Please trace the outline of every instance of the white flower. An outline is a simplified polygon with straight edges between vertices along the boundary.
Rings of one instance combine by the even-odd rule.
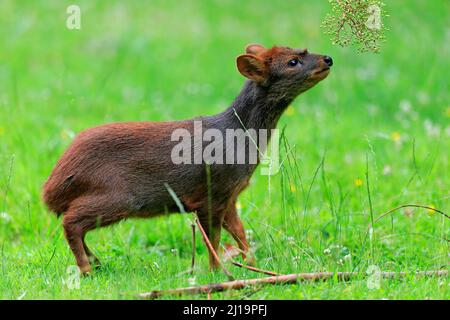
[[[10,215],[6,212],[0,212],[0,219],[2,219],[7,222],[10,222],[12,219]]]
[[[383,168],[383,175],[390,175],[392,171],[392,169],[390,165],[385,165]]]
[[[401,100],[399,106],[401,111],[405,113],[410,113],[412,108],[411,107],[411,102],[405,99],[403,100]]]
[[[440,126],[438,125],[433,124],[433,123],[431,120],[427,119],[424,122],[424,127],[426,132],[428,136],[433,137],[438,137],[440,134]]]
[[[345,163],[349,164],[349,165],[353,163],[353,157],[350,153],[346,153],[344,156],[344,159]]]
[[[189,280],[188,281],[189,285],[194,286],[192,285],[196,285],[196,279],[195,277],[191,277],[187,279]]]
[[[292,245],[293,244],[295,244],[295,238],[291,236],[287,237],[287,239],[288,243]]]

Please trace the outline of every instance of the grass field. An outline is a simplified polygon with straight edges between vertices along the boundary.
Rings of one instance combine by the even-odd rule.
[[[283,166],[278,174],[269,178],[255,173],[251,185],[240,197],[239,210],[255,250],[258,267],[284,273],[327,271],[357,271],[364,273],[372,264],[384,271],[406,271],[447,269],[449,261],[449,224],[442,215],[426,209],[401,209],[376,223],[371,236],[365,236],[371,219],[398,205],[411,203],[432,206],[449,214],[450,166],[450,97],[449,93],[450,13],[448,1],[387,1],[386,41],[379,54],[360,54],[355,49],[335,47],[319,27],[330,7],[327,1],[161,1],[75,1],[81,8],[81,30],[67,30],[67,1],[24,1],[2,0],[0,14],[0,156],[0,299],[130,299],[140,292],[227,280],[222,273],[209,273],[206,249],[197,236],[197,265],[193,276],[184,273],[190,266],[192,245],[189,216],[176,215],[149,220],[130,220],[88,234],[87,241],[101,259],[103,268],[90,277],[81,279],[79,288],[69,288],[68,283],[74,259],[65,241],[59,219],[47,211],[40,197],[41,188],[57,160],[77,132],[92,126],[116,121],[173,120],[217,113],[226,108],[239,91],[244,80],[235,68],[235,57],[242,53],[247,43],[280,44],[307,48],[311,51],[331,55],[335,62],[331,75],[316,87],[299,97],[287,111],[279,123],[293,152],[287,153],[282,143]],[[218,299],[449,299],[450,293],[448,278],[408,278],[401,280],[382,280],[378,288],[370,288],[364,278],[345,283],[333,281],[213,294]],[[250,278],[258,275],[227,264],[236,278]],[[222,243],[233,241],[224,233]]]

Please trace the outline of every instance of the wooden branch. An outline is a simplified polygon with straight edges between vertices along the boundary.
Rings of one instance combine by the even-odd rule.
[[[195,218],[195,221],[201,233],[209,251],[217,262],[223,271],[230,281],[231,281],[235,280],[231,273],[227,270],[221,262],[219,257],[212,245],[203,227],[199,221],[198,218]]]
[[[243,264],[233,260],[231,260],[231,263],[236,266],[250,270],[256,272],[273,276],[278,276],[280,275],[272,271],[265,270],[250,266],[246,265],[243,265]]]
[[[324,281],[335,278],[339,281],[347,281],[360,276],[366,276],[368,275],[355,272],[340,272],[336,273],[328,272],[321,272],[317,273],[308,273],[292,274],[245,280],[238,280],[221,283],[198,286],[194,286],[183,288],[155,291],[140,294],[138,297],[144,299],[154,299],[166,295],[174,295],[179,296],[187,294],[208,294],[230,290],[238,290],[252,286],[263,285],[294,284],[305,281]],[[412,274],[417,277],[439,277],[448,275],[448,270],[439,270],[437,271],[424,271],[412,273],[402,272],[382,272],[378,274],[382,278],[402,278]]]
[[[192,232],[192,237],[193,241],[192,246],[192,252],[191,269],[191,274],[195,273],[194,272],[195,265],[196,247],[195,226],[195,224],[193,223],[191,224]]]
[[[245,265],[241,263],[234,260],[233,255],[229,253],[227,248],[225,247],[224,246],[225,254],[226,255],[227,255],[229,260],[232,264],[241,268],[247,269],[251,271],[268,275],[275,276],[279,275],[278,273],[271,271],[260,269],[249,265]],[[237,250],[242,254],[247,254],[247,253],[240,249],[235,247],[232,248]]]

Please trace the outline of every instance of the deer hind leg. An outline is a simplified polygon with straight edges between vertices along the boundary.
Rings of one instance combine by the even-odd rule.
[[[65,236],[74,255],[78,266],[80,270],[83,274],[92,273],[91,261],[97,265],[99,261],[86,245],[84,239],[87,232],[93,229],[111,224],[120,220],[126,217],[126,206],[117,197],[113,197],[109,194],[105,194],[100,196],[87,196],[74,200],[69,209],[64,216],[63,221],[63,225]]]
[[[85,233],[81,227],[77,222],[76,216],[76,212],[72,211],[68,211],[64,217],[63,222],[64,233],[67,241],[71,250],[75,256],[76,262],[82,274],[87,274],[92,272],[92,268],[89,262],[88,256],[85,250],[83,243],[83,238]]]
[[[94,266],[94,268],[100,268],[101,266],[100,260],[97,257],[88,247],[86,244],[85,240],[85,236],[82,237],[83,246],[87,256],[90,263],[90,264]]]
[[[247,241],[245,231],[241,220],[238,215],[235,207],[233,207],[225,214],[223,224],[223,228],[233,237],[237,244],[241,252],[242,258],[249,264],[253,265],[255,262],[253,256],[248,256],[249,249],[249,245]]]

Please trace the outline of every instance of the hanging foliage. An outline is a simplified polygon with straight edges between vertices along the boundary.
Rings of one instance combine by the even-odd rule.
[[[322,26],[326,34],[330,36],[333,43],[344,47],[354,44],[360,52],[379,52],[382,43],[385,39],[385,27],[383,21],[387,15],[384,9],[384,2],[376,0],[329,0],[333,11],[327,15],[324,20]]]

